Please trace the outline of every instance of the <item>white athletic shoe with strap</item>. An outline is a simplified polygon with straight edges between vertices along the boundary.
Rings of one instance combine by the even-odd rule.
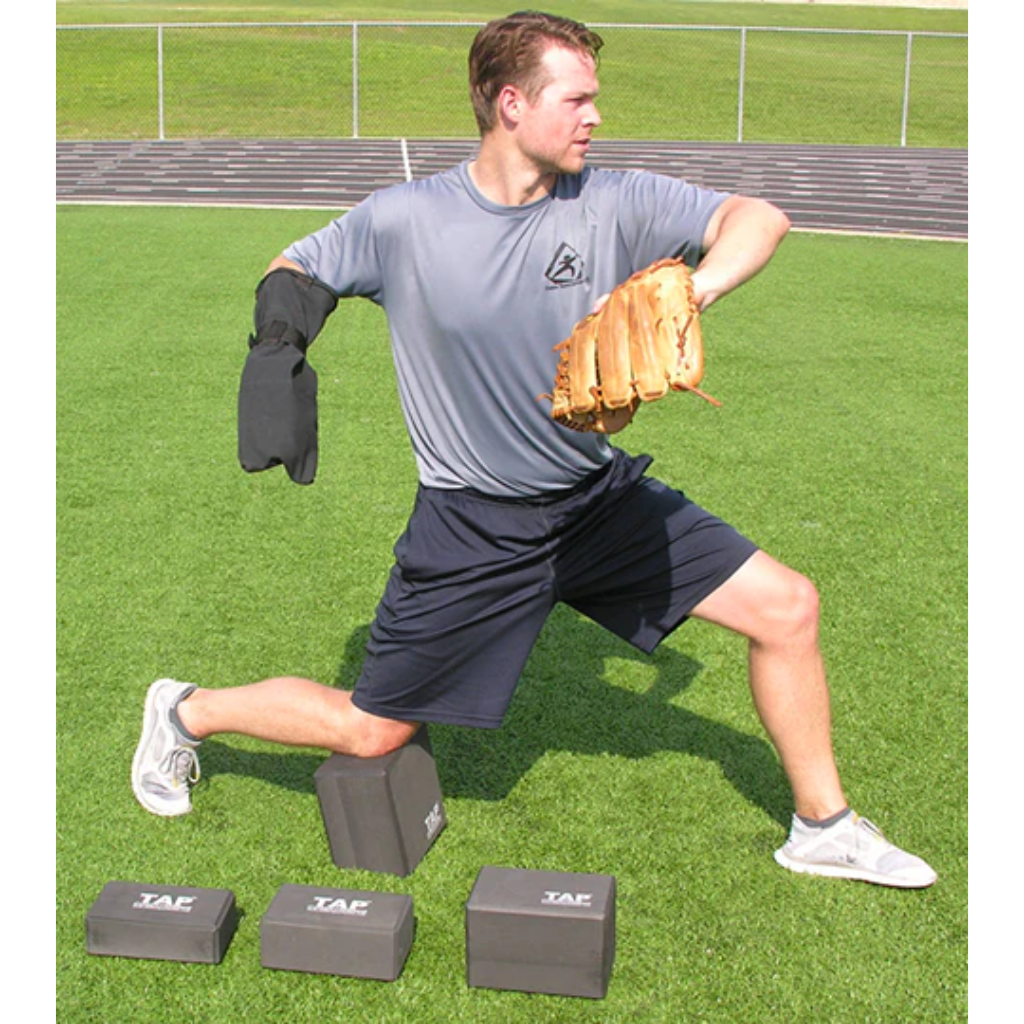
[[[900,849],[885,839],[880,830],[868,820],[851,812],[839,821],[827,827],[809,826],[794,814],[789,840],[775,855],[776,862],[792,871],[829,877],[853,879],[899,888],[925,888],[936,882],[937,874],[924,860]]]
[[[159,816],[176,816],[191,811],[190,788],[201,777],[196,749],[198,742],[183,736],[172,722],[170,713],[173,706],[197,687],[163,678],[149,687],[145,703],[142,734],[134,756],[132,768],[132,783],[135,796],[144,808]]]

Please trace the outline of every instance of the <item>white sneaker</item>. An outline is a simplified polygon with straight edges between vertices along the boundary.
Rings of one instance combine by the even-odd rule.
[[[925,861],[900,849],[887,841],[878,828],[869,821],[852,812],[838,822],[826,828],[808,826],[794,815],[789,840],[775,854],[776,862],[793,871],[824,876],[860,880],[882,885],[903,888],[925,888],[936,882],[937,874]]]
[[[194,685],[163,678],[149,687],[145,703],[142,734],[133,759],[132,772],[133,791],[143,807],[155,814],[163,816],[183,815],[191,810],[190,786],[200,778],[199,762],[196,752],[197,742],[183,737],[171,722],[170,710],[177,702],[195,689]]]

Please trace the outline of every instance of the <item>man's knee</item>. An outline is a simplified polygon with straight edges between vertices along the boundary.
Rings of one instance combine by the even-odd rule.
[[[810,580],[762,552],[758,552],[723,585],[693,610],[692,614],[727,627],[758,643],[792,642],[817,638],[819,602],[817,589]]]
[[[818,591],[812,581],[796,571],[785,569],[779,576],[772,600],[766,611],[772,622],[773,627],[796,637],[817,634],[820,604]]]
[[[380,717],[362,711],[353,705],[352,710],[353,716],[346,737],[346,752],[361,758],[370,758],[383,756],[400,748],[411,740],[419,728],[419,724]]]

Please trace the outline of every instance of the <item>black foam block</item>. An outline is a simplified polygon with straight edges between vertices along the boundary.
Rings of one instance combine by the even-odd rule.
[[[230,890],[142,884],[124,881],[115,881],[106,884],[86,915],[86,951],[95,954],[136,958],[218,963],[222,960],[237,926],[238,918],[234,895]]]
[[[407,745],[383,757],[365,758],[334,754],[317,769],[314,779],[333,861],[338,866],[406,876],[412,872],[425,855],[447,823],[437,770],[425,725]]]
[[[466,944],[467,982],[469,986],[601,999],[606,995],[615,955],[616,882],[613,876],[485,867],[479,873],[466,905]]]
[[[281,886],[261,921],[261,965],[271,968],[392,981],[399,977],[412,946],[415,927],[412,898],[406,895],[313,887],[286,884]]]

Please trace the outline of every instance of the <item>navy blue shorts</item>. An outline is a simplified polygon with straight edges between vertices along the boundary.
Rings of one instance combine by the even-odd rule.
[[[672,488],[644,474],[652,459],[617,452],[610,465],[570,491],[541,499],[513,500],[490,497],[470,491],[420,488],[407,529],[395,546],[396,560],[371,628],[365,663],[352,697],[356,706],[375,715],[408,721],[435,722],[493,728],[500,725],[531,651],[550,612],[559,601],[567,604],[648,654],[758,549],[752,542]]]

